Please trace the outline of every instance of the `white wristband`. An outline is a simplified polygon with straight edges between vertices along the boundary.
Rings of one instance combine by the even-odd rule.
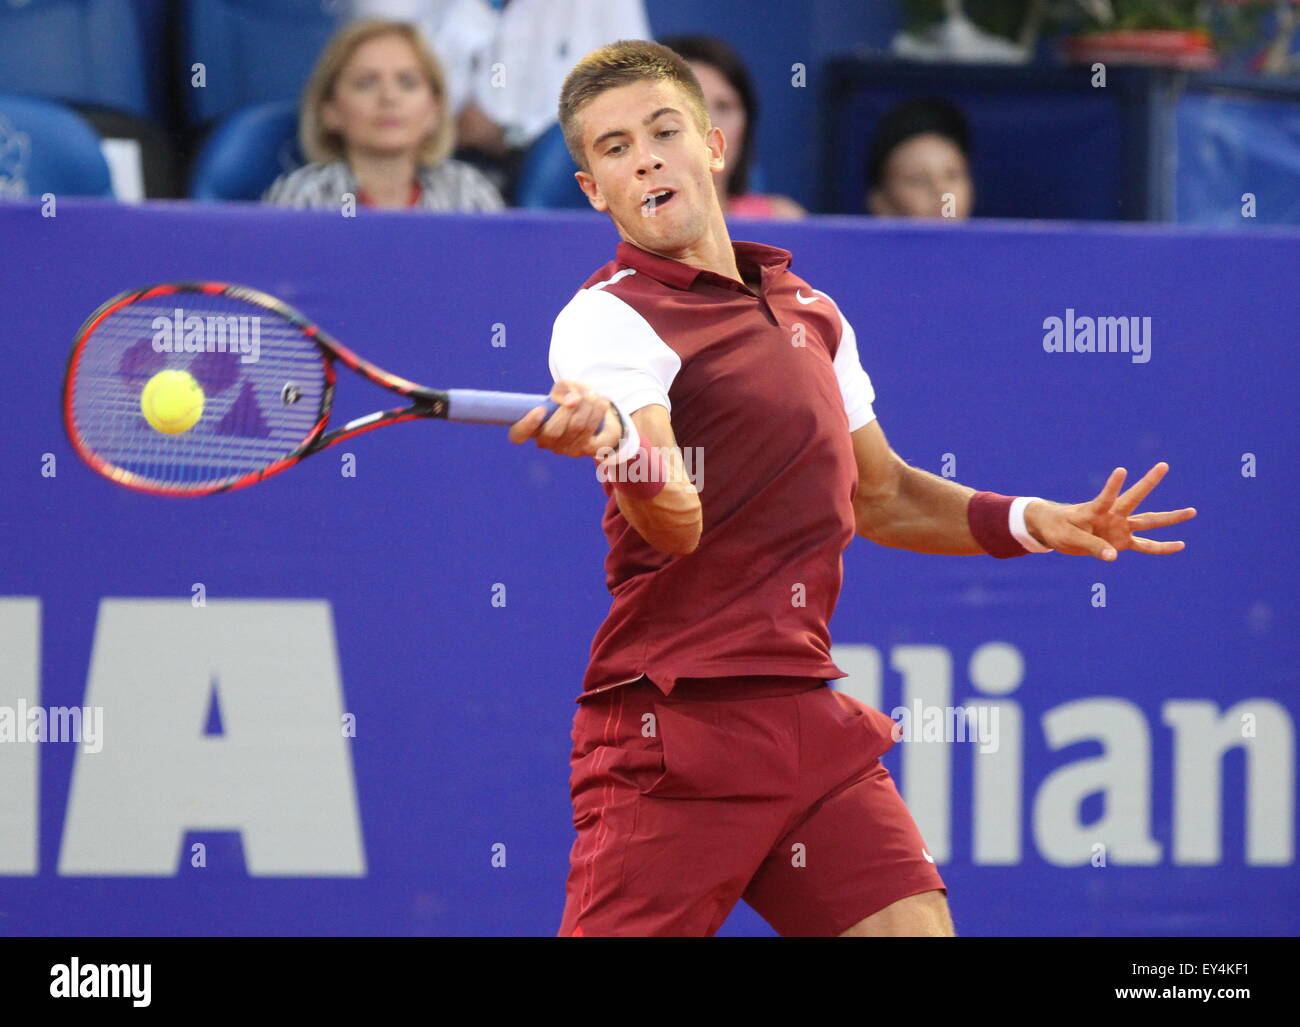
[[[1053,551],[1049,546],[1042,545],[1030,534],[1026,526],[1024,512],[1029,503],[1036,501],[1046,502],[1039,497],[1029,497],[1021,496],[1014,499],[1009,510],[1009,529],[1014,538],[1030,553],[1041,553]]]

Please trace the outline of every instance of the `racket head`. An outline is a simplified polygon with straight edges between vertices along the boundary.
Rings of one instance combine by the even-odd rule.
[[[300,312],[265,292],[229,283],[180,281],[119,293],[96,310],[77,331],[64,379],[63,398],[64,426],[73,448],[90,467],[121,486],[156,495],[200,496],[242,487],[284,470],[312,452],[328,421],[334,397],[335,372],[329,338]],[[192,428],[171,434],[155,429],[146,418],[141,402],[145,386],[161,371],[186,371],[203,389],[203,411]]]

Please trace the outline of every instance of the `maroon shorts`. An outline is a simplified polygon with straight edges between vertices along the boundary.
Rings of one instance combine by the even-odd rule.
[[[879,757],[893,745],[890,718],[815,678],[747,677],[681,680],[668,698],[647,678],[583,700],[574,718],[570,784],[577,838],[572,848],[560,936],[712,936],[741,897],[782,936],[834,936],[907,895],[946,889],[915,824]]]

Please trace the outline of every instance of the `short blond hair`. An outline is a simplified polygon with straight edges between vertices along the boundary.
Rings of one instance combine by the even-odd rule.
[[[358,48],[373,39],[391,35],[400,37],[410,45],[435,97],[444,103],[439,124],[423,142],[417,155],[417,162],[422,166],[436,165],[450,155],[455,145],[453,116],[446,104],[447,92],[443,69],[414,26],[406,23],[366,18],[348,24],[333,35],[318,59],[305,88],[300,105],[298,139],[303,154],[312,162],[328,162],[345,156],[344,142],[340,134],[326,128],[321,117],[321,107],[332,98],[339,76]]]
[[[583,57],[567,76],[562,88],[559,104],[559,119],[570,155],[581,169],[589,172],[578,116],[584,106],[607,90],[646,80],[673,82],[681,88],[702,135],[707,134],[711,127],[711,119],[699,82],[687,63],[674,51],[657,43],[643,40],[622,40],[597,49]]]

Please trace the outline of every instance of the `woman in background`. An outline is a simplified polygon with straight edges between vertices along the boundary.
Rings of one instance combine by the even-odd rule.
[[[746,218],[801,218],[807,213],[797,202],[785,196],[748,191],[755,144],[757,98],[749,75],[738,54],[722,40],[705,36],[679,36],[660,41],[685,59],[698,79],[714,126],[720,128],[727,142],[727,169],[721,178],[715,178],[715,184],[725,215]]]
[[[446,90],[442,69],[413,26],[396,22],[368,20],[352,23],[335,34],[317,62],[304,93],[300,111],[299,145],[311,164],[278,178],[266,192],[264,202],[287,207],[338,210],[350,193],[359,205],[383,208],[417,208],[442,211],[487,211],[504,207],[500,194],[475,167],[448,157],[454,145],[454,128],[447,111]]]

